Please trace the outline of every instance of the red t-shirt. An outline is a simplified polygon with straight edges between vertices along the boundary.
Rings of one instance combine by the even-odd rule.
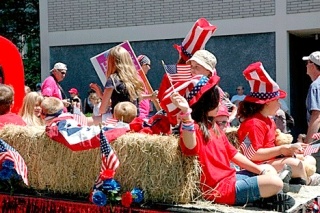
[[[275,145],[275,137],[276,127],[275,123],[271,118],[263,116],[262,114],[258,113],[255,114],[255,115],[251,117],[246,119],[245,121],[241,123],[239,128],[238,131],[238,138],[241,143],[245,139],[247,135],[248,136],[252,146],[256,151],[261,148],[267,148],[274,147]],[[263,161],[255,161],[255,163],[260,163]],[[272,158],[268,159],[265,160],[267,160],[274,159]],[[250,160],[250,156],[246,156],[249,158]]]
[[[205,199],[213,201],[217,203],[233,205],[235,203],[236,191],[235,187],[236,181],[236,173],[235,169],[230,167],[230,161],[238,152],[230,143],[224,133],[220,130],[220,136],[217,136],[211,127],[209,131],[210,133],[210,140],[207,142],[204,141],[204,137],[201,131],[196,123],[195,125],[195,130],[197,141],[195,148],[191,149],[186,148],[183,142],[182,136],[181,135],[180,145],[183,153],[187,155],[194,155],[199,157],[199,161],[202,169],[201,178],[201,188],[203,195]]]
[[[2,115],[0,115],[0,128],[1,128],[6,124],[13,124],[22,126],[26,126],[26,124],[21,117],[21,116],[18,115],[10,112],[9,113]]]

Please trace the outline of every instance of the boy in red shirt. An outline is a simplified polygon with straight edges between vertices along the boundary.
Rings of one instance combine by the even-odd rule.
[[[14,97],[14,91],[12,87],[4,84],[0,84],[0,128],[1,128],[6,124],[13,124],[18,125],[25,126],[26,124],[20,116],[11,112],[11,109],[13,105]]]

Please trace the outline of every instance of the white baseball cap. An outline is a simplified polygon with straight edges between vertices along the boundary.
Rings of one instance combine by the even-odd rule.
[[[319,67],[320,65],[320,51],[316,51],[312,53],[308,56],[304,56],[302,59],[302,60],[307,61],[309,60],[314,63],[318,65]]]
[[[55,64],[53,69],[66,70],[67,70],[67,68],[66,64],[59,62]]]

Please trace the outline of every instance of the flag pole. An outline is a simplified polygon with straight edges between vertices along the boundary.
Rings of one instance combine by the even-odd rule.
[[[163,60],[161,60],[162,64],[163,67],[167,76],[171,86],[174,92],[175,90],[175,89],[171,80],[169,76],[169,72],[168,74],[166,66]]]

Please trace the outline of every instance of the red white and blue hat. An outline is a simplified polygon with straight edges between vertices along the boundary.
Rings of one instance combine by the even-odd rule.
[[[261,62],[255,62],[257,63],[250,64],[243,72],[243,74],[247,81],[249,82],[251,89],[250,93],[246,96],[244,100],[246,101],[260,104],[264,104],[271,101],[284,98],[286,97],[286,92],[280,89],[278,85],[269,75],[264,68]]]
[[[205,48],[205,45],[211,36],[212,36],[216,29],[216,26],[210,24],[205,18],[201,18],[196,21],[191,29],[183,41],[181,45],[174,44],[174,48],[176,48],[180,55],[182,59],[186,61],[190,59],[194,53],[198,50],[201,50]]]

